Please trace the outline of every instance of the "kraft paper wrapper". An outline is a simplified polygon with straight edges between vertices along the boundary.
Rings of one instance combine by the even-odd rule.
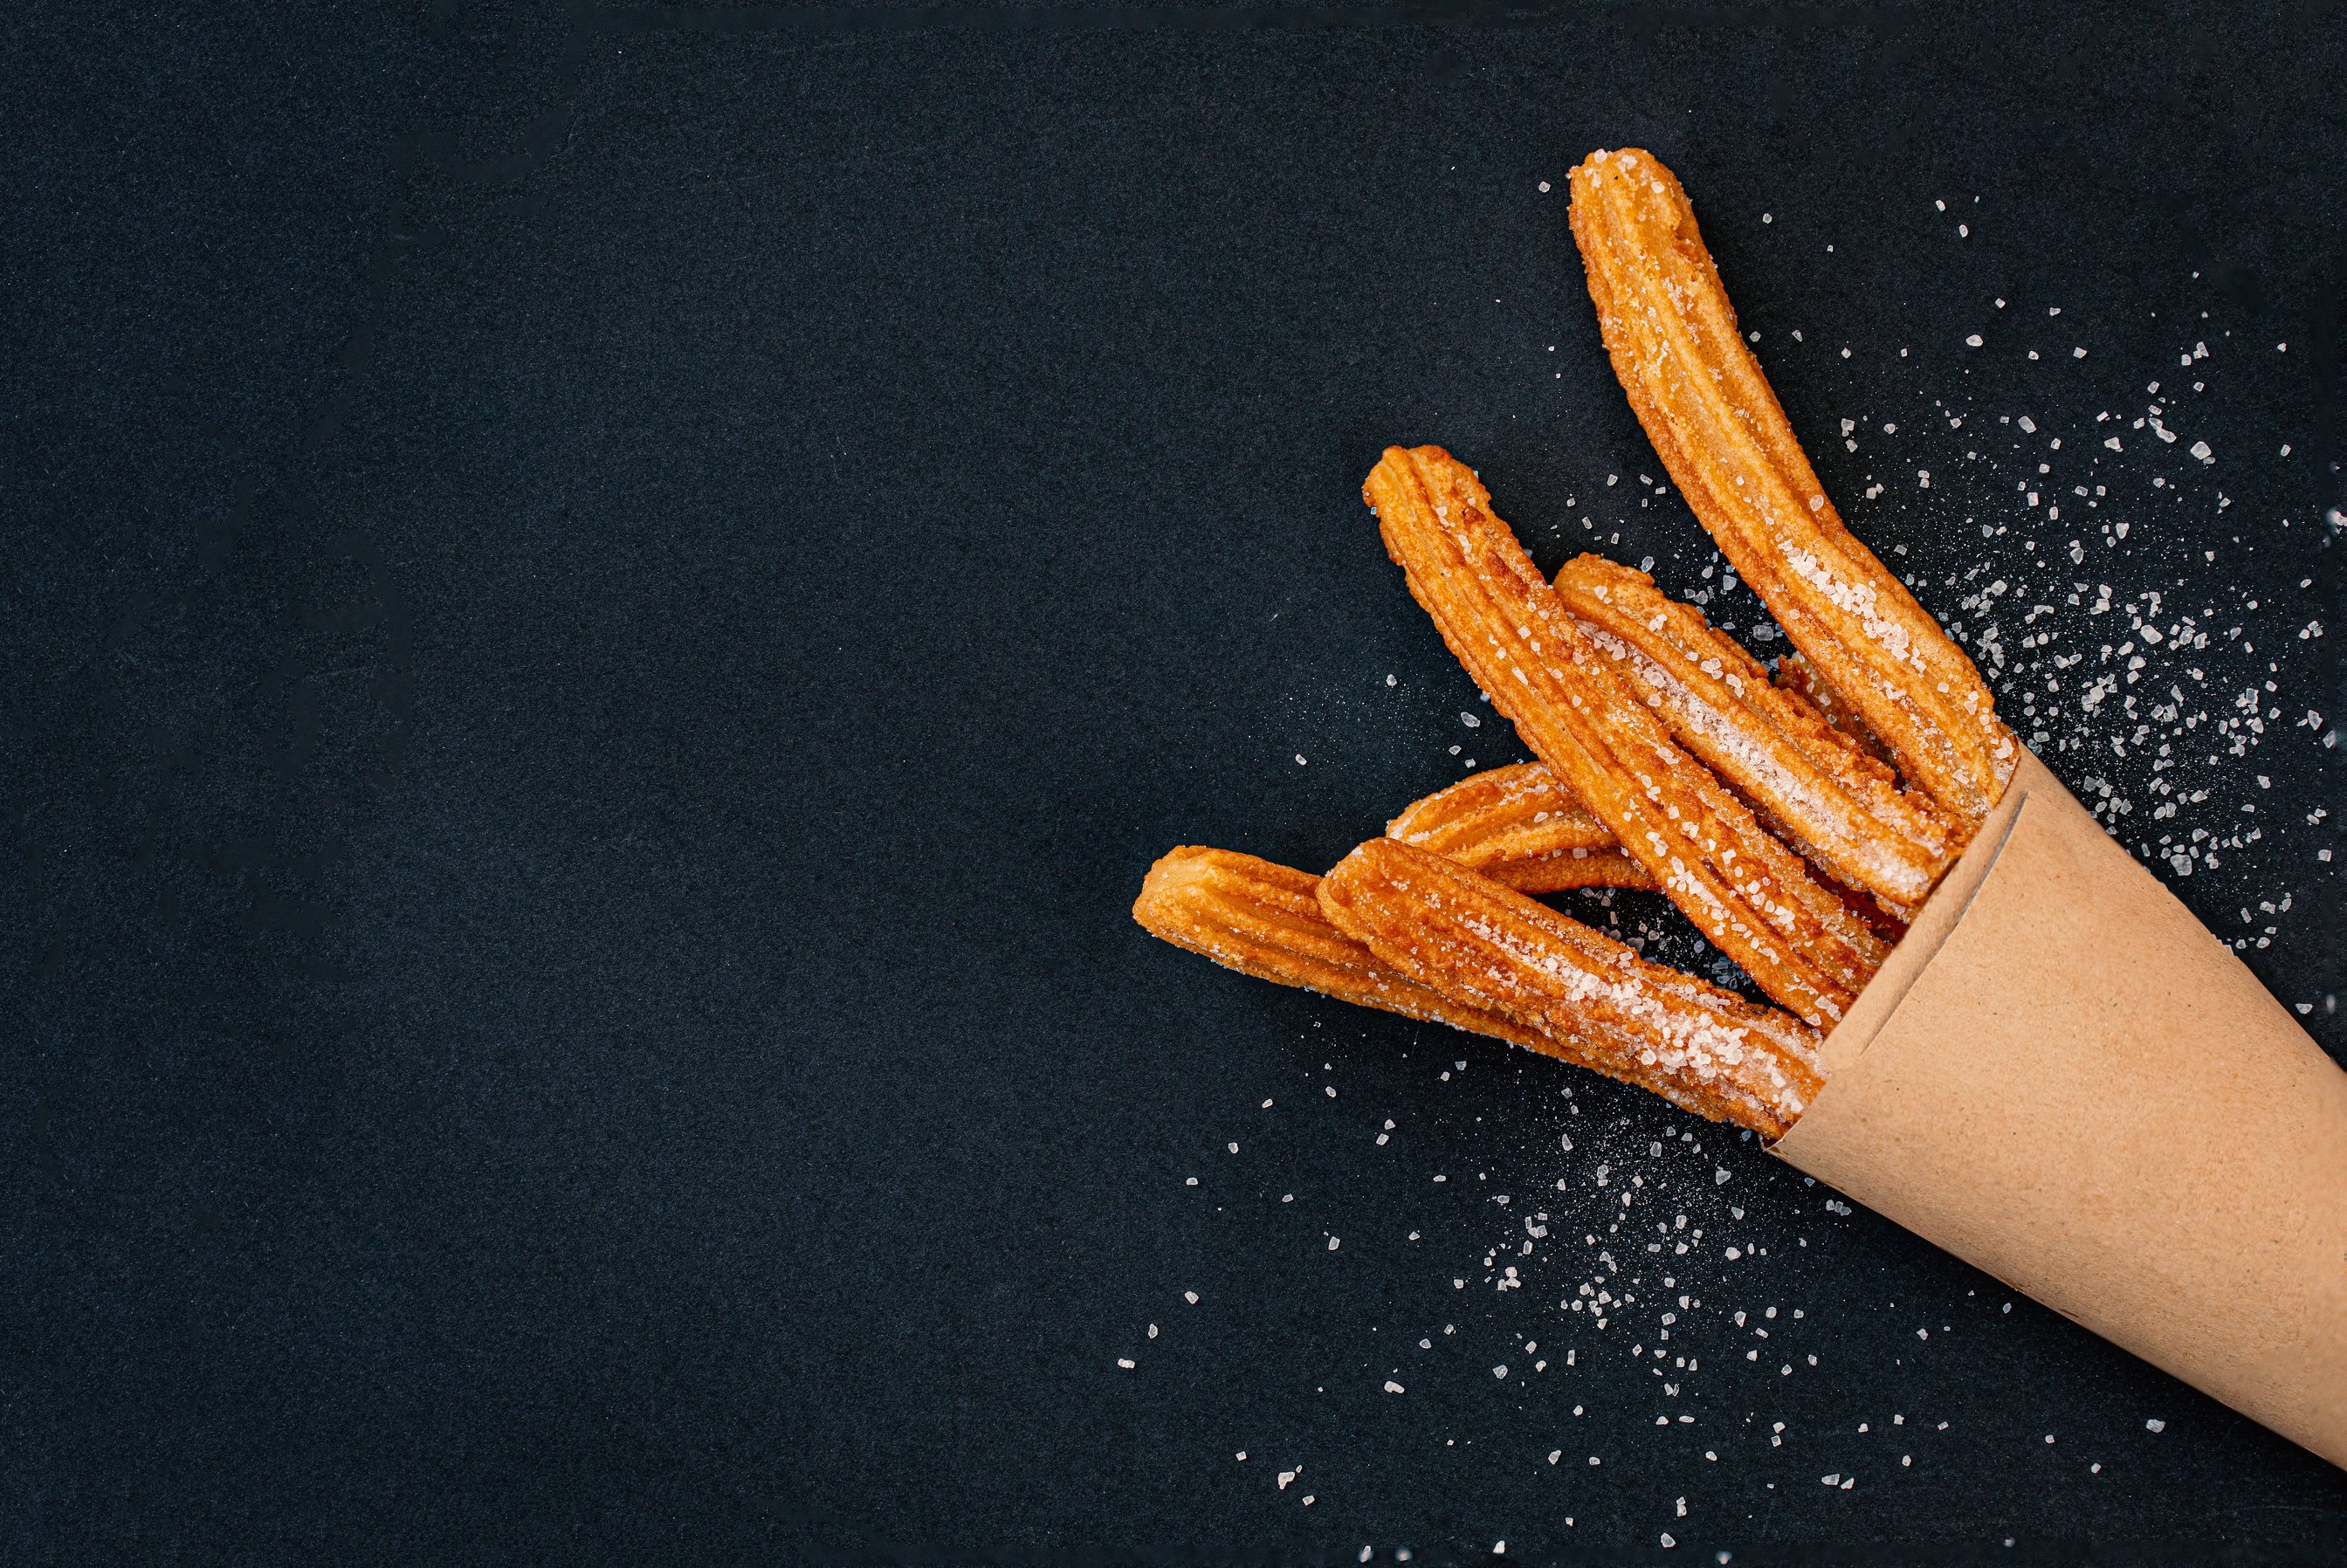
[[[2240,962],[2087,814],[2036,758],[2026,754],[2001,804],[1825,1046],[1829,1082],[1773,1153],[1990,1274],[2321,1455],[2347,1467],[2347,1078]]]

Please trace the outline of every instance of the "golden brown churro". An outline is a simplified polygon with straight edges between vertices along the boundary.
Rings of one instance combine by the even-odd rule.
[[[1687,754],[1573,619],[1504,524],[1490,513],[1488,494],[1472,473],[1440,447],[1389,448],[1364,487],[1389,552],[1450,648],[1538,757],[1583,802],[1712,942],[1739,964],[1762,989],[1815,1026],[1838,1020],[1887,951],[1880,939],[1701,764]]]
[[[1892,750],[1901,770],[1937,801],[1966,836],[1993,808],[2019,758],[2019,743],[1995,714],[1991,695],[1974,666],[1889,569],[1842,526],[1744,339],[1684,192],[1674,176],[1645,151],[1597,151],[1573,171],[1571,220],[1614,372],[1669,472],[1728,560],[1758,593],[1795,645]]]
[[[1653,877],[1622,850],[1605,825],[1568,793],[1545,766],[1535,762],[1485,770],[1411,804],[1387,825],[1387,835],[1436,853],[1525,893],[1549,893],[1594,886],[1653,889]]]
[[[1647,574],[1586,553],[1564,566],[1554,584],[1565,605],[1604,651],[1629,674],[1679,741],[1761,812],[1781,836],[1832,877],[1878,897],[1903,917],[1920,904],[1951,859],[1950,826],[1926,798],[1901,794],[1891,768],[1860,752],[1803,698],[1771,684],[1768,671],[1730,638],[1712,628],[1699,610],[1664,596]]]
[[[1330,923],[1394,969],[1433,989],[1467,999],[1539,1028],[1565,1059],[1655,1092],[1691,1112],[1776,1137],[1790,1126],[1820,1084],[1815,1032],[1788,1014],[1755,1004],[1669,968],[1646,961],[1625,946],[1454,862],[1389,837],[1363,843],[1320,883],[1319,902]]]
[[[1181,845],[1153,864],[1133,908],[1134,918],[1152,934],[1243,973],[1426,1021],[1440,1022],[1553,1054],[1553,1045],[1537,1030],[1469,1000],[1453,1000],[1398,974],[1328,925],[1316,899],[1320,877],[1240,853]]]

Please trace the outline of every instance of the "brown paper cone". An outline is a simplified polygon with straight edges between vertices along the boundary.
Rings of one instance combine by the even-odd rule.
[[[2347,1078],[2254,977],[2095,820],[2034,756],[2025,756],[2003,803],[1826,1045],[1829,1083],[1774,1153],[2053,1308],[2336,1463],[2347,1467]]]

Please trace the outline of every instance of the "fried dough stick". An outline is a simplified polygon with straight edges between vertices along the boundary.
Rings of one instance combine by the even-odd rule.
[[[1815,1026],[1838,1020],[1887,950],[1879,938],[1696,760],[1687,754],[1573,619],[1504,524],[1490,513],[1488,494],[1471,472],[1438,446],[1389,447],[1364,487],[1389,552],[1447,643],[1536,755],[1584,803],[1706,936],[1741,967],[1765,992]]]
[[[1653,889],[1654,879],[1620,848],[1610,831],[1558,782],[1546,766],[1533,762],[1485,770],[1411,804],[1387,825],[1386,835],[1444,856],[1524,893],[1540,894],[1594,886]]]
[[[1540,1030],[1471,1000],[1454,999],[1414,982],[1378,961],[1367,948],[1339,934],[1325,918],[1316,897],[1322,878],[1247,855],[1198,846],[1179,846],[1153,865],[1133,912],[1137,922],[1154,936],[1245,974],[1425,1021],[1440,1022],[1555,1056],[1559,1049]]]
[[[1457,863],[1388,837],[1362,844],[1320,883],[1319,902],[1330,923],[1396,971],[1442,993],[1470,999],[1541,1030],[1566,1060],[1654,1091],[1694,1113],[1777,1137],[1798,1118],[1820,1084],[1816,1032],[1785,1012],[1755,1004],[1681,972],[1646,960],[1621,944]]]
[[[1554,581],[1562,600],[1605,653],[1628,672],[1681,743],[1758,809],[1774,830],[1831,877],[1879,897],[1901,918],[1910,918],[1952,858],[1950,825],[1926,796],[1901,793],[1891,769],[1860,750],[1804,698],[1771,684],[1768,671],[1732,639],[1713,628],[1699,610],[1663,595],[1649,576],[1592,553],[1566,564]]]
[[[1901,772],[1937,801],[1966,838],[1993,808],[2017,763],[2020,749],[1973,664],[1873,554],[1842,526],[1744,339],[1686,196],[1675,177],[1647,152],[1631,149],[1595,152],[1572,174],[1571,222],[1615,374],[1670,474],[1727,559],[1761,598],[1792,642],[1891,749]]]

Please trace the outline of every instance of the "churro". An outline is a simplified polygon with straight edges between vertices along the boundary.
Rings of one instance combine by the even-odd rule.
[[[1485,770],[1411,804],[1387,825],[1387,835],[1451,859],[1522,892],[1537,894],[1598,886],[1652,889],[1655,883],[1641,866],[1623,851],[1605,825],[1568,792],[1544,765],[1533,762]]]
[[[1694,608],[1663,595],[1649,575],[1586,553],[1565,565],[1553,584],[1567,608],[1606,655],[1626,671],[1679,741],[1757,808],[1771,827],[1829,876],[1880,898],[1903,919],[1920,905],[1951,859],[1950,825],[1926,797],[1901,793],[1891,769],[1860,751],[1803,697],[1772,684],[1767,669]]]
[[[1938,802],[1965,837],[1994,806],[2021,753],[1974,665],[1881,562],[1841,524],[1743,337],[1684,191],[1674,176],[1645,151],[1595,152],[1572,174],[1571,221],[1614,369],[1669,473],[1729,561],[1760,597],[1793,643],[1891,749],[1901,771]]]
[[[1553,1045],[1539,1030],[1471,1001],[1453,999],[1399,974],[1329,925],[1317,899],[1320,877],[1247,855],[1199,846],[1179,846],[1152,866],[1132,913],[1150,933],[1242,973],[1425,1021],[1442,1023],[1553,1054]]]
[[[1450,860],[1394,839],[1382,837],[1362,844],[1319,883],[1318,901],[1330,924],[1399,973],[1433,990],[1468,999],[1538,1029],[1565,1060],[1653,1091],[1692,1112],[1777,1137],[1791,1125],[1820,1085],[1817,1033],[1799,1020],[1638,956],[1633,949]]]
[[[1364,487],[1389,553],[1450,648],[1532,750],[1600,820],[1701,931],[1770,996],[1815,1026],[1838,1020],[1887,950],[1881,939],[1788,848],[1763,830],[1749,810],[1684,749],[1578,625],[1508,529],[1489,509],[1489,496],[1473,474],[1440,447],[1389,448]]]

